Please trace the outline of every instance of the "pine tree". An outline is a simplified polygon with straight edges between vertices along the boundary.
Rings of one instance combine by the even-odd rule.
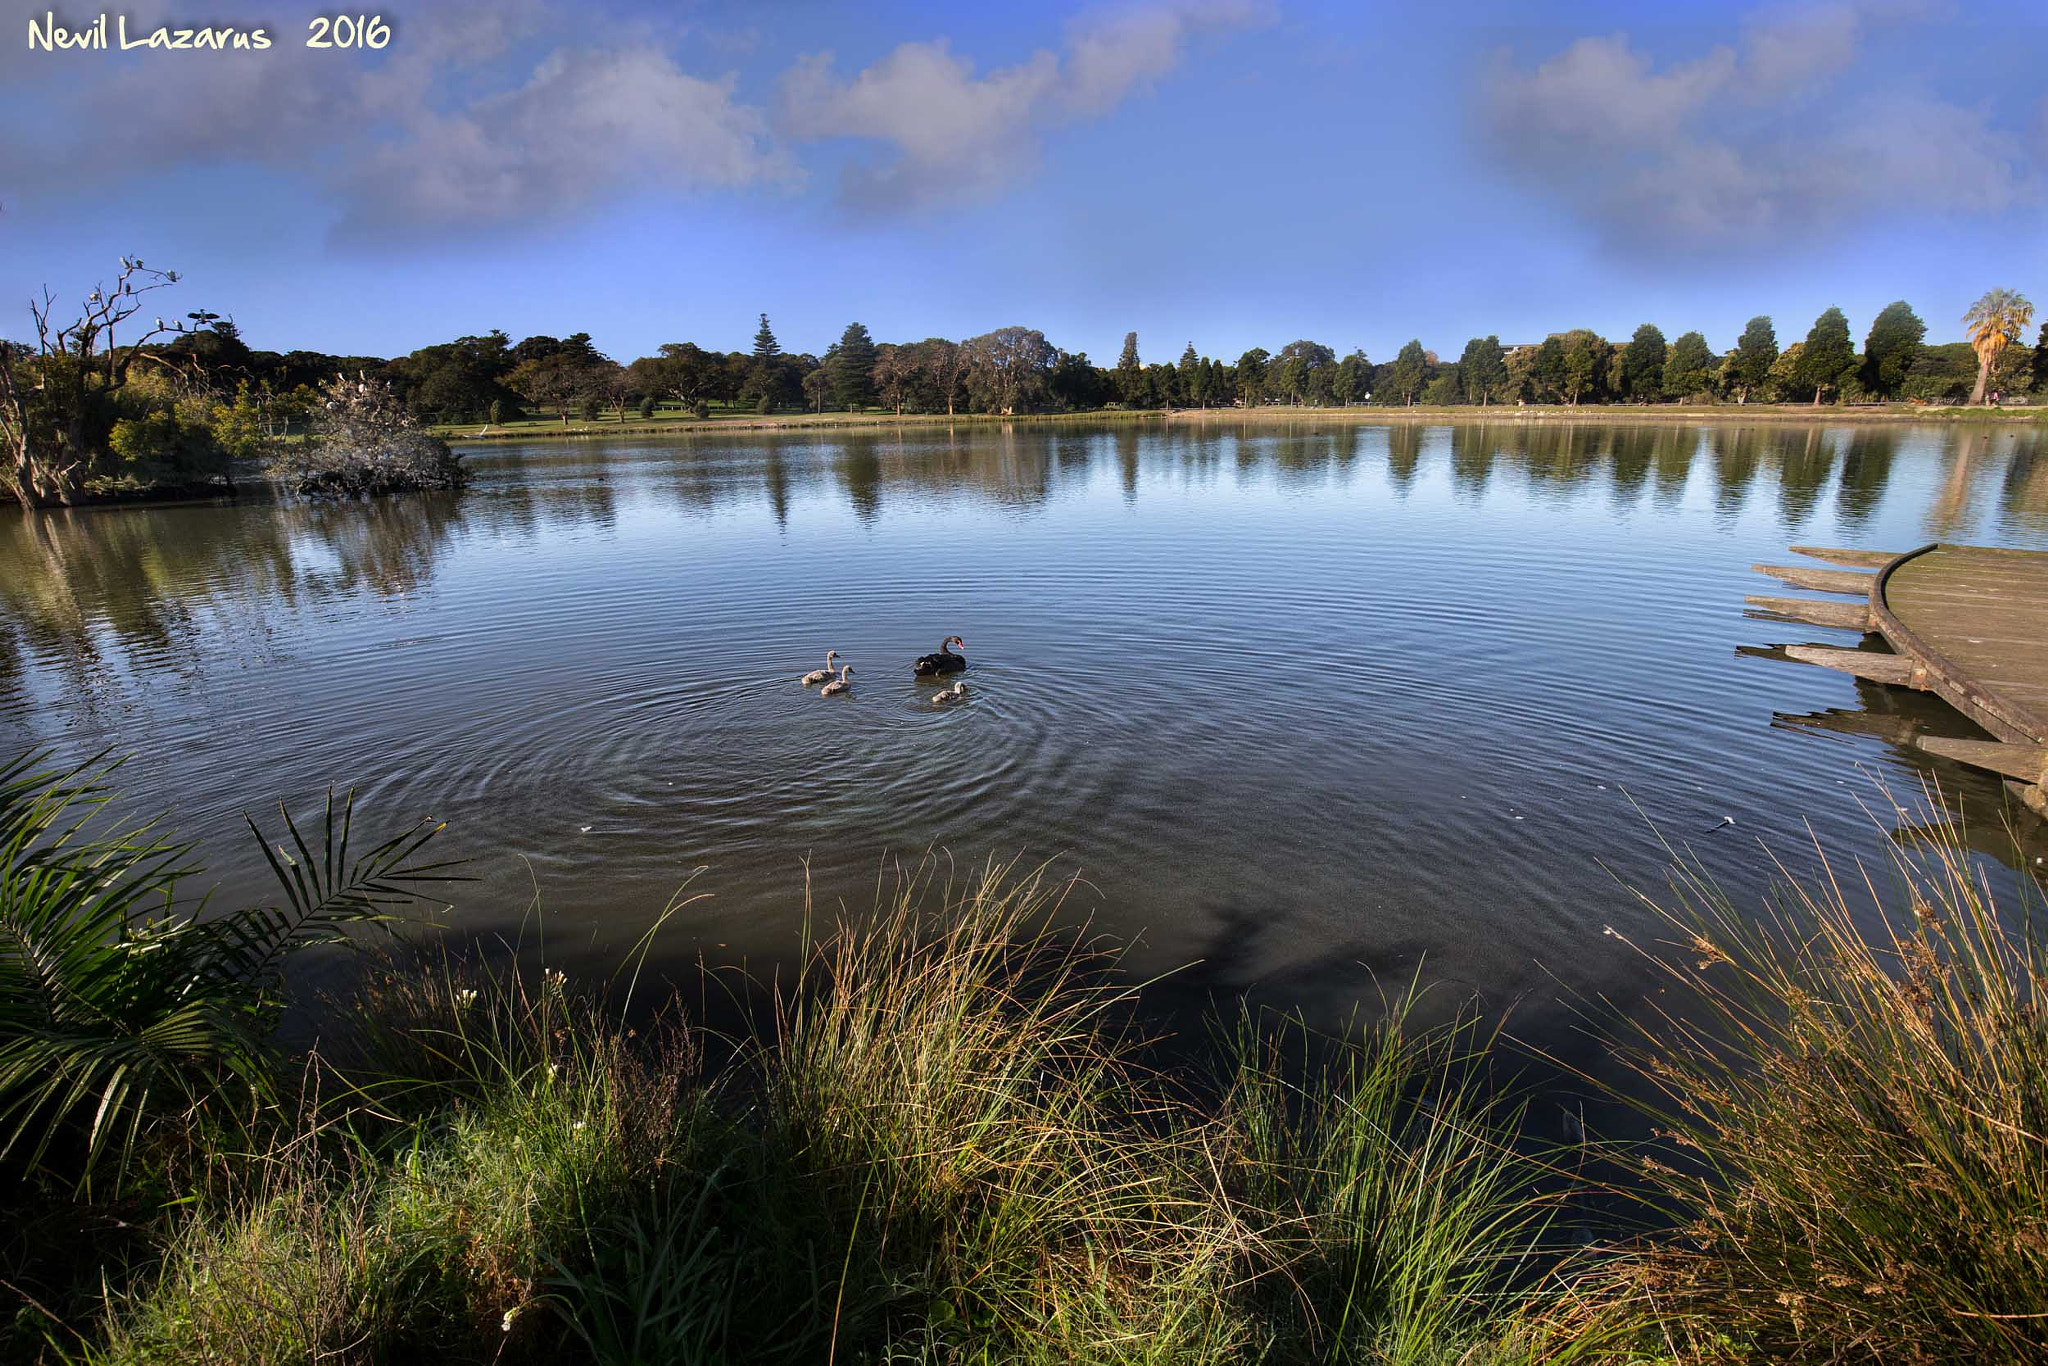
[[[874,379],[876,347],[864,324],[855,322],[848,325],[826,363],[833,400],[842,407],[852,411],[871,405],[875,400]]]
[[[759,326],[755,335],[752,355],[756,362],[772,361],[781,355],[781,349],[770,326],[768,316],[762,312],[759,316]]]
[[[1148,387],[1139,358],[1137,333],[1132,331],[1126,334],[1115,371],[1116,387],[1121,401],[1127,406],[1136,407],[1144,405],[1148,397]]]

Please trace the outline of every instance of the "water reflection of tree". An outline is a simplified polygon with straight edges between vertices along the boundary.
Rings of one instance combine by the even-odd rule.
[[[1822,489],[1833,470],[1835,447],[1833,435],[1816,426],[1808,426],[1801,429],[1772,431],[1770,447],[1779,467],[1779,513],[1781,525],[1788,535],[1796,534],[1811,517]]]
[[[1460,495],[1475,501],[1482,496],[1491,475],[1496,454],[1501,446],[1502,428],[1482,423],[1456,426],[1452,430],[1451,462],[1453,487]]]
[[[308,536],[335,559],[332,568],[299,571],[299,579],[323,594],[341,594],[363,589],[384,597],[412,595],[427,585],[440,552],[464,519],[464,502],[461,494],[441,493],[386,498],[360,503],[294,505],[280,510],[295,535]]]
[[[1527,472],[1532,486],[1559,493],[1569,493],[1585,483],[1598,468],[1607,463],[1613,451],[1616,429],[1604,426],[1583,428],[1577,423],[1568,422],[1531,429],[1526,447]]]
[[[1655,473],[1655,497],[1660,507],[1677,507],[1689,482],[1693,461],[1700,447],[1700,436],[1696,430],[1676,425],[1664,425],[1653,429],[1651,463]]]
[[[215,599],[249,594],[291,600],[297,586],[287,539],[274,508],[228,509],[203,506],[150,509],[51,510],[32,517],[13,518],[0,534],[0,603],[6,626],[28,652],[57,662],[74,688],[89,689],[104,677],[111,659],[169,658],[194,636],[194,608]]]
[[[1422,454],[1423,431],[1420,423],[1401,422],[1393,425],[1389,432],[1388,467],[1390,481],[1397,495],[1405,497],[1415,478]]]
[[[1114,442],[1115,456],[1118,466],[1120,484],[1126,503],[1134,503],[1137,497],[1140,473],[1139,450],[1139,432],[1127,425],[1117,431]]]
[[[1989,436],[1981,431],[1953,432],[1944,452],[1946,467],[1941,483],[1929,505],[1924,524],[1926,532],[1936,540],[1957,538],[1970,526],[1975,485],[1987,452]]]
[[[387,595],[416,591],[431,575],[435,558],[462,516],[460,495],[422,494],[340,505],[246,501],[238,504],[144,509],[56,510],[13,521],[0,531],[0,631],[15,649],[52,661],[77,690],[91,691],[117,662],[131,667],[181,667],[190,661],[201,633],[246,632],[250,651],[263,648],[267,613],[359,589]]]
[[[850,435],[841,439],[833,464],[854,513],[864,524],[872,524],[880,515],[881,503],[882,466],[877,439],[871,436]]]
[[[1707,438],[1712,457],[1716,482],[1715,504],[1718,517],[1725,522],[1737,516],[1745,505],[1760,462],[1760,438],[1757,429],[1716,427],[1709,430]]]
[[[1898,434],[1894,429],[1867,426],[1853,429],[1844,446],[1837,495],[1837,515],[1846,531],[1857,532],[1864,528],[1880,503],[1889,480],[1898,448]]]
[[[1618,501],[1633,503],[1639,496],[1649,476],[1654,456],[1652,431],[1643,429],[1627,429],[1615,433],[1610,453],[1611,482]]]
[[[771,512],[779,531],[787,531],[790,496],[790,482],[781,443],[770,443],[766,448],[762,476]]]
[[[2007,464],[2002,489],[2002,504],[2009,518],[2017,527],[2038,533],[2048,533],[2048,454],[2043,451],[2044,438],[2038,433],[2029,433],[2025,445],[2016,451]]]

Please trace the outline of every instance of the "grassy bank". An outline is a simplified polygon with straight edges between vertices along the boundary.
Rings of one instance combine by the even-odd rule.
[[[738,411],[698,419],[684,410],[667,411],[649,419],[574,421],[566,425],[552,419],[528,419],[506,424],[446,424],[431,429],[453,443],[646,436],[696,436],[738,432],[955,428],[1024,423],[1163,421],[1184,424],[1392,423],[1449,422],[1663,424],[1731,423],[2048,423],[2048,407],[2002,408],[1885,406],[1851,407],[1801,404],[1680,406],[1658,405],[1382,407],[1362,406],[1319,407],[1268,405],[1252,408],[1223,407],[1167,410],[1119,409],[1013,415],[893,413],[882,411],[773,414],[766,417]]]
[[[434,875],[420,827],[360,857],[349,849],[347,807],[270,842],[286,893],[270,911],[146,922],[186,865],[150,832],[75,830],[94,776],[14,769],[0,789],[7,858],[0,870],[0,1092],[7,1121],[7,1242],[0,1255],[11,1359],[58,1362],[1066,1362],[2005,1361],[2048,1355],[2043,1115],[2048,1045],[2034,1002],[2040,964],[1994,912],[1953,844],[1899,855],[1899,932],[1872,940],[1833,883],[1792,898],[1761,923],[1683,869],[1650,956],[1670,979],[1659,1009],[1601,1023],[1648,1088],[1659,1136],[1643,1145],[1537,1142],[1512,1076],[1518,1054],[1474,1019],[1423,1029],[1400,1002],[1349,1038],[1320,1038],[1285,1019],[1232,1015],[1216,1025],[1212,1068],[1161,1070],[1141,987],[1059,913],[1063,883],[997,866],[958,886],[912,880],[860,923],[817,927],[793,981],[734,988],[748,1026],[716,1036],[674,1001],[657,1010],[632,962],[606,983],[400,941],[375,951],[349,993],[325,1004],[317,1048],[287,1056],[266,1042],[278,956],[343,926],[361,930]],[[1589,1224],[1593,1204],[1634,1212]]]

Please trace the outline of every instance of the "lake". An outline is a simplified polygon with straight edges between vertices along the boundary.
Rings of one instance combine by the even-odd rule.
[[[1930,773],[1988,830],[2000,809],[1996,782],[1900,746],[1915,733],[1973,733],[1936,701],[1736,650],[1847,636],[1744,617],[1744,592],[1790,592],[1748,572],[1795,541],[1901,550],[1936,539],[2048,549],[2048,453],[2039,427],[1791,425],[1544,424],[1028,424],[492,445],[471,451],[473,490],[355,505],[240,503],[0,517],[0,748],[126,752],[125,791],[203,843],[225,898],[261,895],[267,875],[239,815],[353,785],[372,830],[432,814],[481,880],[455,889],[454,923],[481,933],[513,933],[539,900],[552,960],[584,973],[610,966],[686,881],[698,893],[654,947],[659,965],[788,959],[808,880],[822,912],[868,906],[896,863],[1046,858],[1084,878],[1068,909],[1134,944],[1131,963],[1200,995],[1248,990],[1330,1021],[1412,974],[1539,1012],[1562,990],[1626,991],[1637,965],[1604,927],[1644,925],[1624,883],[1657,884],[1667,837],[1751,896],[1770,872],[1764,848],[1808,867],[1814,838],[1843,858],[1879,855],[1898,824],[1874,779],[1905,795]],[[909,664],[953,633],[966,638],[968,700],[940,709]],[[797,682],[832,647],[856,670],[850,697],[823,699]]]

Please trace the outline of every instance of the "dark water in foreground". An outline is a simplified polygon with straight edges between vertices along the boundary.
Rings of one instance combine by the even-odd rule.
[[[133,751],[128,790],[204,841],[229,898],[256,893],[264,873],[237,813],[354,783],[373,824],[435,814],[484,880],[457,891],[457,924],[510,931],[537,893],[546,906],[550,957],[584,973],[614,962],[698,864],[700,893],[655,948],[661,964],[784,958],[795,942],[806,870],[825,905],[867,906],[885,858],[1051,858],[1088,878],[1072,905],[1138,945],[1134,963],[1199,991],[1253,988],[1326,1019],[1343,1015],[1379,975],[1423,974],[1501,1002],[1632,983],[1628,954],[1602,927],[1642,923],[1619,879],[1654,882],[1664,861],[1650,820],[1744,890],[1762,885],[1767,845],[1798,866],[1811,829],[1833,853],[1875,855],[1897,823],[1865,815],[1873,771],[1907,792],[1929,771],[1992,825],[1997,784],[1898,747],[1916,731],[1971,732],[1938,705],[1819,670],[1736,655],[1736,647],[1845,637],[1743,618],[1742,594],[1775,589],[1747,569],[1797,541],[1903,549],[1937,538],[2048,549],[2048,451],[2038,428],[1474,426],[981,428],[885,435],[563,443],[480,450],[471,493],[329,508],[255,503],[0,518],[0,748]],[[968,640],[970,701],[938,710],[908,664],[952,632]],[[795,682],[833,646],[856,667],[853,696],[822,700]]]

